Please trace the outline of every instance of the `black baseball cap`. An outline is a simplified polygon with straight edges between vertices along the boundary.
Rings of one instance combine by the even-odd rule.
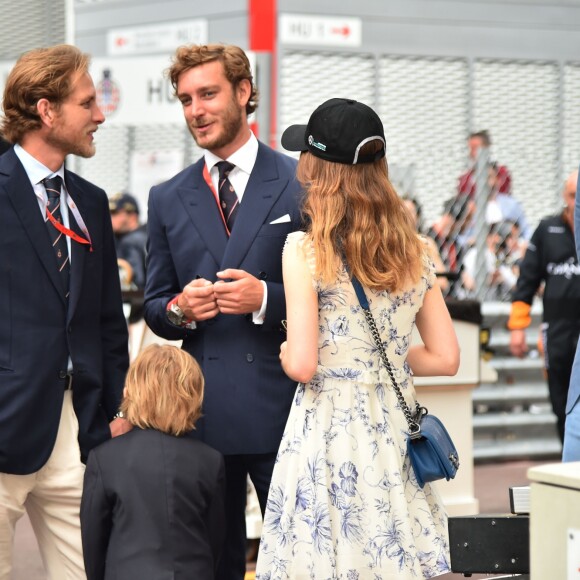
[[[121,192],[115,194],[109,198],[109,209],[112,214],[118,211],[125,211],[129,213],[134,213],[139,214],[139,207],[136,198],[130,194],[125,192]]]
[[[385,149],[386,145],[383,126],[379,116],[369,106],[351,99],[333,98],[320,105],[311,115],[307,125],[293,125],[287,128],[282,135],[281,140],[282,146],[288,151],[308,151],[315,156],[327,161],[345,164],[371,163],[385,156]],[[377,152],[370,155],[361,155],[360,150],[362,146],[373,140],[381,140],[384,146]]]

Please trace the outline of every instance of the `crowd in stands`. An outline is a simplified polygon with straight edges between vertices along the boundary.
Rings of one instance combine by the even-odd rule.
[[[434,261],[442,290],[446,296],[461,299],[469,299],[510,301],[518,278],[520,264],[533,231],[527,219],[521,202],[512,191],[513,180],[509,168],[488,157],[492,139],[486,130],[470,134],[468,139],[469,163],[466,172],[459,176],[455,191],[443,203],[439,217],[427,227],[419,220],[417,228],[425,237],[434,241],[437,254]],[[417,199],[407,195],[408,206],[412,214],[421,215],[421,208]],[[478,166],[479,155],[484,147],[487,151],[484,163]],[[477,204],[486,204],[482,209]],[[481,250],[483,256],[478,255]]]

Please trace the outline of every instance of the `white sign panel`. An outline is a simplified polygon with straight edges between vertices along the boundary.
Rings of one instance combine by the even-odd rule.
[[[156,57],[115,58],[92,58],[90,72],[97,90],[97,103],[105,115],[107,125],[114,124],[126,124],[135,125],[163,123],[184,123],[181,104],[174,96],[171,84],[164,74],[171,64],[170,56]]]
[[[203,19],[195,19],[159,25],[154,25],[110,30],[107,35],[109,55],[119,56],[157,52],[173,52],[178,46],[186,44],[208,44],[208,21]]]
[[[184,156],[182,151],[177,150],[173,151],[158,151],[153,150],[146,152],[132,152],[130,163],[130,190],[137,199],[141,210],[140,221],[147,222],[147,204],[149,192],[151,187],[167,180],[174,176],[183,169]]]
[[[280,42],[284,44],[299,44],[333,46],[348,46],[359,47],[362,42],[362,22],[360,18],[337,17],[328,17],[292,14],[281,14],[279,20],[279,28]]]

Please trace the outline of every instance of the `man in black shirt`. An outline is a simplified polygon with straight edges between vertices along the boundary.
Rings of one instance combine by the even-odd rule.
[[[574,172],[566,181],[563,192],[564,208],[559,214],[543,219],[531,237],[526,253],[520,267],[520,274],[512,298],[512,304],[508,327],[511,332],[510,349],[514,356],[523,357],[527,351],[525,330],[531,323],[530,311],[533,297],[544,282],[542,340],[550,397],[553,410],[558,419],[557,428],[562,441],[564,436],[565,411],[571,371],[580,332],[580,266],[577,259],[574,237],[574,210],[578,173]]]

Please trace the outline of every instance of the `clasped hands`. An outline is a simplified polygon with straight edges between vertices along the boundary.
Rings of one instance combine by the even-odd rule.
[[[227,269],[217,273],[218,281],[214,282],[201,278],[195,279],[186,285],[178,299],[177,303],[188,319],[196,322],[211,319],[219,313],[228,314],[245,314],[257,311],[262,307],[264,289],[261,281],[244,270],[232,269]]]

